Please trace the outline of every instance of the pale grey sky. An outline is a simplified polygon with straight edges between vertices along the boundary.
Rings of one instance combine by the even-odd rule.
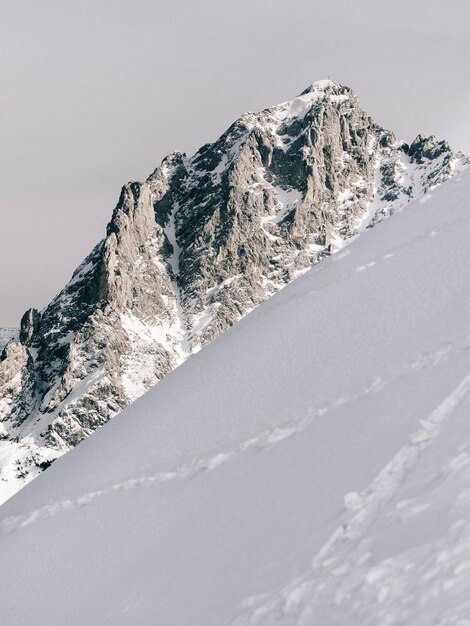
[[[177,148],[191,154],[202,144],[215,138],[245,110],[257,110],[293,97],[311,83],[327,77],[355,88],[364,107],[377,121],[409,141],[419,132],[446,137],[454,147],[470,153],[470,5],[469,0],[343,0],[165,0],[14,0],[0,0],[0,110],[0,325],[16,325],[27,306],[43,307],[60,290],[80,261],[102,237],[123,182],[145,179],[166,154]]]

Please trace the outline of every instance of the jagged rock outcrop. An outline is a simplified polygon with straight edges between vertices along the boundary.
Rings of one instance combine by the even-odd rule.
[[[360,107],[356,94],[350,89],[325,80],[310,87],[295,99],[257,113],[245,113],[216,142],[203,146],[192,158],[180,153],[170,154],[145,182],[125,184],[103,239],[79,267],[61,293],[40,313],[31,308],[22,319],[19,340],[7,344],[0,361],[0,418],[5,436],[0,445],[16,446],[10,460],[23,468],[17,484],[27,481],[56,456],[74,446],[202,346],[207,344],[258,304],[362,230],[373,225],[452,176],[469,163],[463,155],[454,153],[446,142],[419,135],[409,146],[375,123]]]
[[[21,320],[20,325],[19,339],[21,343],[25,345],[29,345],[34,335],[38,332],[39,328],[40,320],[40,315],[38,311],[31,307],[28,311],[26,311]]]

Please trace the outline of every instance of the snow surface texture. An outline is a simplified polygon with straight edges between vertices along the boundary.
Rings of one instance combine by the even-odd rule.
[[[0,356],[0,503],[35,477],[57,457],[75,446],[163,377],[284,286],[341,247],[353,237],[427,193],[468,166],[468,159],[434,137],[419,136],[408,145],[374,122],[361,107],[356,94],[350,88],[321,80],[293,99],[260,112],[243,114],[215,143],[204,145],[192,158],[177,152],[167,156],[146,181],[125,184],[103,239],[77,269],[71,280],[42,312],[31,309],[22,317],[20,334]]]
[[[11,626],[33,623],[37,626],[71,625],[260,626],[467,625],[470,621],[470,441],[467,434],[470,405],[470,306],[468,248],[470,237],[470,172],[466,172],[353,241],[349,246],[306,273],[186,362],[135,403],[2,506],[0,526],[2,549],[0,621]]]

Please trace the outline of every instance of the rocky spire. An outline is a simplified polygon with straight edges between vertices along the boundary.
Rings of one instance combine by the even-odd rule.
[[[20,325],[20,331],[19,338],[21,343],[25,345],[30,345],[33,338],[34,334],[38,331],[40,323],[40,315],[37,309],[33,308],[29,308],[24,314],[21,320]]]

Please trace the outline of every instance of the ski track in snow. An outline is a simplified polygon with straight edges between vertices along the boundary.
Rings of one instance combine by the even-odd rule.
[[[250,597],[244,601],[240,615],[232,622],[232,626],[268,626],[278,621],[285,625],[309,626],[314,623],[332,625],[350,623],[390,626],[411,623],[428,624],[433,623],[466,626],[470,625],[470,597],[462,602],[462,594],[467,589],[470,570],[470,519],[457,519],[450,527],[446,538],[431,546],[427,555],[427,545],[415,547],[367,568],[371,555],[371,538],[377,520],[382,516],[392,517],[386,508],[427,451],[437,440],[455,411],[470,391],[470,372],[456,388],[424,419],[420,420],[420,428],[413,432],[405,445],[379,473],[368,489],[359,494],[355,492],[344,495],[345,511],[341,524],[313,559],[309,571],[289,584],[283,589]],[[438,465],[436,474],[461,478],[456,507],[470,500],[470,455],[464,450],[464,446],[443,470]],[[449,480],[436,488],[427,502],[420,503],[418,498],[397,501],[395,519],[385,521],[387,527],[411,518],[431,508],[436,501],[445,502],[445,493],[449,488]],[[423,599],[422,614],[413,614],[414,607],[406,599],[407,591],[413,593],[413,578],[419,576],[434,582],[428,597]],[[455,592],[455,597],[445,604],[442,594]],[[401,616],[388,609],[401,604]],[[440,621],[431,619],[433,608]],[[437,499],[435,493],[438,489],[442,492]]]
[[[203,458],[190,463],[186,463],[173,470],[158,472],[152,475],[138,477],[114,484],[107,488],[86,493],[77,498],[58,501],[20,515],[3,519],[0,523],[0,536],[10,534],[28,526],[39,520],[88,505],[98,498],[133,489],[149,487],[156,483],[193,478],[201,472],[212,470],[248,452],[257,452],[274,446],[295,435],[301,433],[317,420],[333,410],[380,391],[388,384],[422,369],[436,366],[461,351],[470,349],[470,336],[449,342],[434,352],[420,354],[411,362],[399,368],[367,381],[352,394],[338,397],[319,408],[313,408],[304,416],[294,416],[291,421],[257,433],[228,450],[219,450]],[[422,422],[423,427],[409,439],[413,445],[410,452],[417,452],[413,442],[426,444],[431,436],[429,426],[445,418],[449,406],[454,406],[456,398],[466,394],[470,386],[470,373],[457,389],[427,420]],[[383,485],[373,489],[372,495],[383,489]],[[401,463],[402,453],[392,463]],[[342,528],[337,535],[342,537]],[[336,541],[336,536],[330,541]],[[442,415],[439,419],[435,416]]]

